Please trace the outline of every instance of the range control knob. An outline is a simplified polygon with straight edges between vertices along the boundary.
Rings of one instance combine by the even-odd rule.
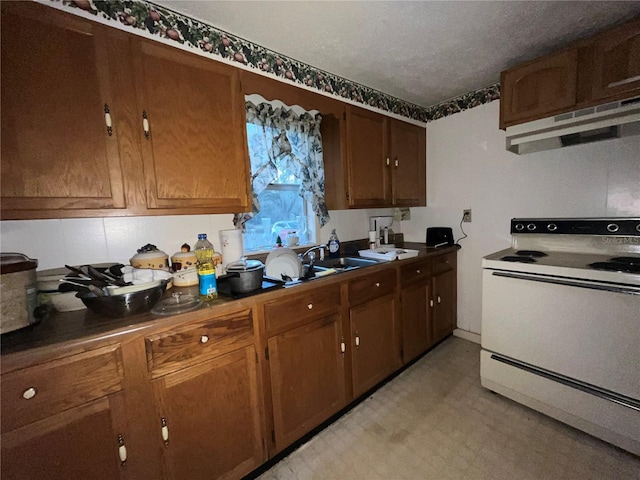
[[[531,223],[527,225],[527,230],[532,231],[534,231],[536,229],[536,225],[532,223]]]
[[[607,225],[607,230],[612,233],[614,233],[618,231],[619,230],[619,226],[617,224],[613,223]]]
[[[515,229],[518,231],[523,231],[525,227],[524,224],[523,224],[520,223],[515,225]]]
[[[551,232],[557,231],[558,227],[556,224],[552,223],[551,223],[547,225],[547,230]]]

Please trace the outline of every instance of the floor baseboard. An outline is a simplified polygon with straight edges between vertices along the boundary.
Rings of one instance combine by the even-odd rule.
[[[456,328],[453,333],[454,336],[479,344],[481,344],[481,335],[457,328]]]

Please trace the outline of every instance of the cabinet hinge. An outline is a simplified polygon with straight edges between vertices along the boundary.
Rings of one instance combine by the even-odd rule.
[[[267,347],[265,347],[265,357],[268,361],[269,359],[269,348]]]

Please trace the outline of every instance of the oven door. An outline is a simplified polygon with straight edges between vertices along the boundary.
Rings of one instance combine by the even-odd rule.
[[[640,364],[640,287],[508,271],[484,269],[483,279],[482,348],[499,358],[539,369],[542,375],[550,373],[570,381],[617,394],[630,400],[632,404],[640,404],[640,376],[637,369]]]

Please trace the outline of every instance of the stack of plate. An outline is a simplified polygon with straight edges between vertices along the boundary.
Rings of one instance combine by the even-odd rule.
[[[297,255],[292,249],[286,248],[276,248],[269,253],[266,260],[266,275],[280,280],[283,276],[287,276],[294,280],[300,277],[302,270],[302,265],[301,261]]]

